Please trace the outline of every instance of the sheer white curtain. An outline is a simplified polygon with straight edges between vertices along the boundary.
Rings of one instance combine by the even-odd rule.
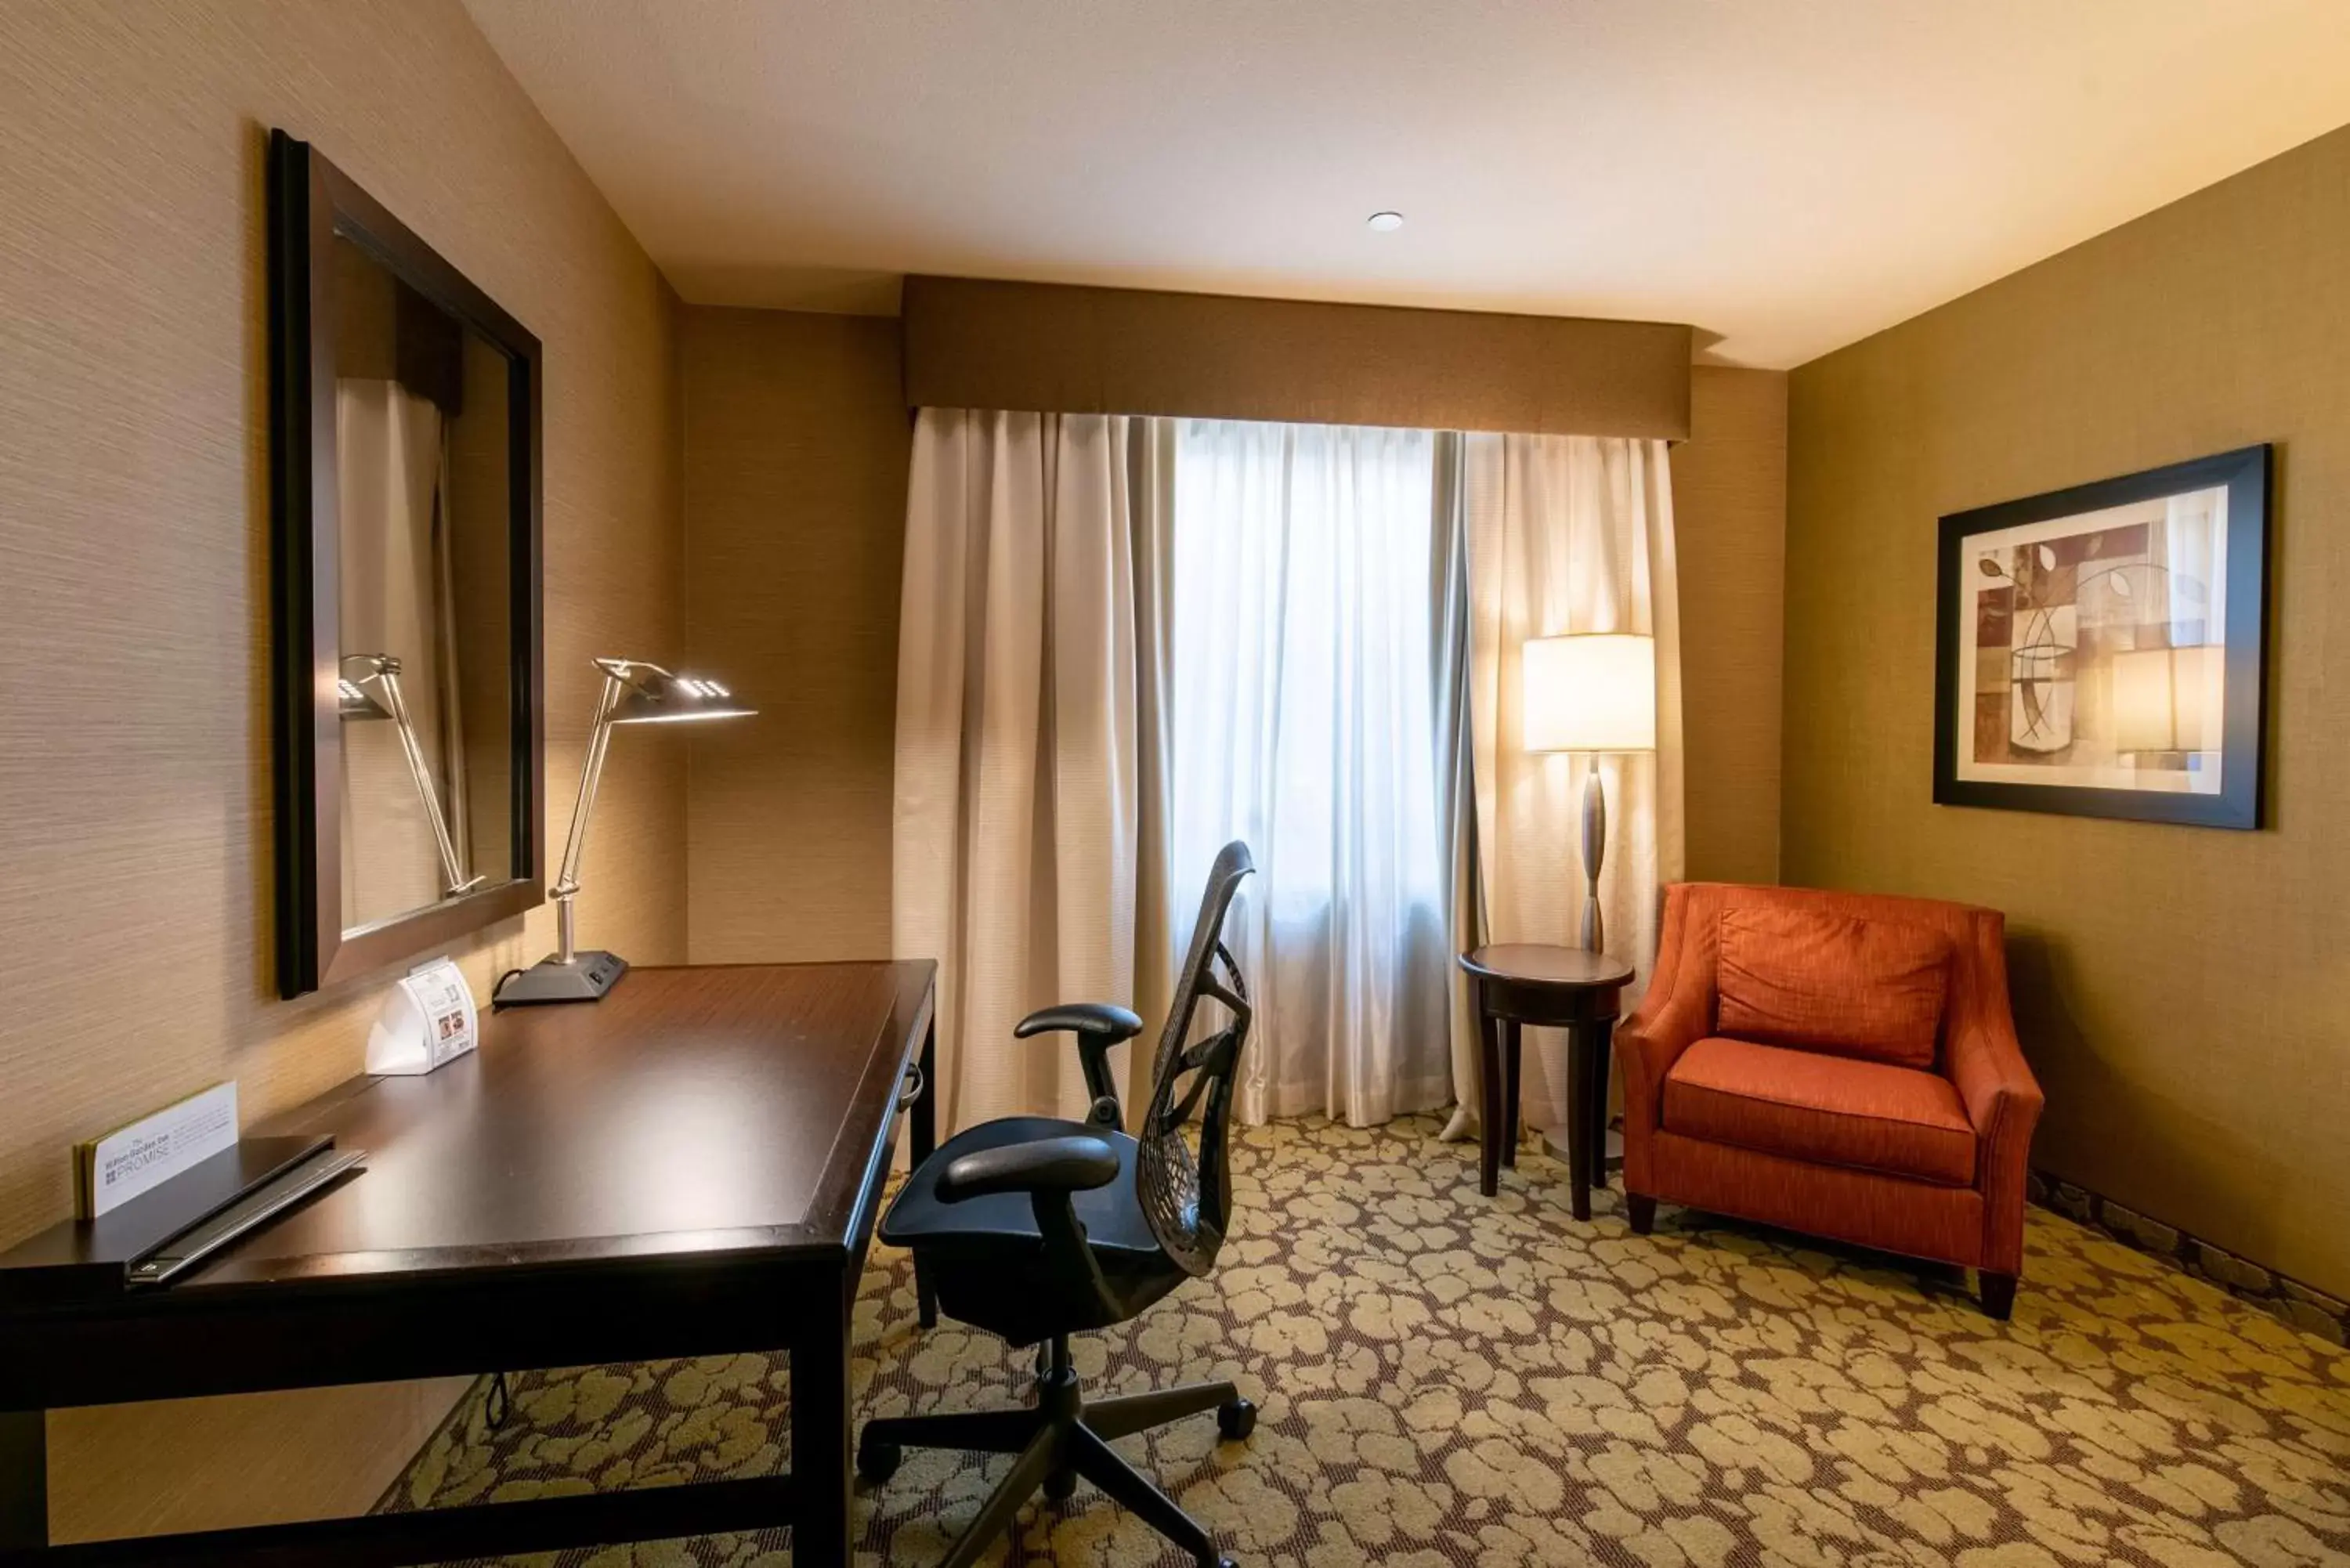
[[[1232,836],[1251,843],[1260,869],[1235,910],[1236,948],[1257,1012],[1239,1109],[1251,1121],[1317,1110],[1358,1126],[1450,1100],[1447,903],[1450,860],[1439,832],[1438,678],[1432,611],[1436,434],[1421,431],[1184,420],[1176,432],[1171,555],[1170,864],[1176,943],[1189,940],[1191,876]]]
[[[1585,885],[1578,855],[1581,792],[1586,771],[1596,765],[1605,774],[1609,832],[1599,895],[1611,953],[1634,963],[1638,976],[1627,1011],[1646,981],[1657,946],[1661,886],[1683,876],[1682,763],[1675,549],[1667,443],[1620,438],[1470,434],[1463,453],[1470,616],[1470,711],[1485,940],[1577,944]],[[1571,632],[1644,633],[1656,639],[1658,748],[1655,753],[1601,757],[1527,753],[1522,740],[1518,652],[1526,639]],[[1525,1064],[1524,1114],[1539,1127],[1565,1123],[1565,1044],[1555,1030],[1531,1031]],[[1473,1038],[1455,1041],[1456,1075],[1463,1077],[1452,1134],[1471,1127],[1478,1100]]]
[[[1011,1030],[1028,1011],[1060,1000],[1134,1001],[1142,751],[1138,742],[1137,606],[1129,438],[1139,422],[1118,417],[923,410],[918,414],[910,483],[898,689],[892,896],[893,951],[941,961],[937,1056],[946,1130],[1014,1113],[1083,1116],[1087,1103],[1075,1052],[1065,1035],[1018,1042]]]

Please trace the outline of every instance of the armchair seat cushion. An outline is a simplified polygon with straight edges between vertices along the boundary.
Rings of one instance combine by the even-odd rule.
[[[1976,1174],[1977,1137],[1963,1103],[1950,1081],[1931,1072],[1727,1038],[1709,1037],[1689,1045],[1664,1076],[1661,1121],[1665,1130],[1700,1140],[1821,1165],[1839,1166],[1951,1186],[1969,1186]]]

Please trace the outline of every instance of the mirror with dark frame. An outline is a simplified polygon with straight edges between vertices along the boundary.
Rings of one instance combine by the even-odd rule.
[[[543,785],[539,605],[539,345],[536,337],[314,150],[279,130],[270,140],[272,384],[279,991],[288,997],[430,950],[538,903],[545,894],[538,805]]]

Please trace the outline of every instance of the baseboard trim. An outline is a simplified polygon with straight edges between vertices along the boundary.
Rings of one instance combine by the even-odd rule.
[[[2350,1304],[2075,1184],[2038,1169],[2029,1171],[2027,1196],[2032,1202],[2098,1231],[2139,1251],[2165,1261],[2247,1303],[2265,1310],[2294,1328],[2337,1345],[2350,1345]]]

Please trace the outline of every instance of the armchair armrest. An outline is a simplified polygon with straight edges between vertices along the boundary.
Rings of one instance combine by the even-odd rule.
[[[1616,1032],[1616,1045],[1623,1064],[1627,1127],[1638,1112],[1645,1127],[1654,1128],[1660,1112],[1663,1080],[1681,1054],[1711,1031],[1712,1001],[1709,977],[1689,975],[1687,964],[1659,962],[1638,1008]]]
[[[2002,986],[1997,998],[1981,998],[1962,1020],[1955,1020],[1946,1048],[1946,1071],[1965,1106],[1979,1138],[1977,1185],[1984,1199],[1986,1226],[1984,1268],[2009,1274],[2020,1272],[2022,1223],[2033,1135],[2044,1106],[2044,1095],[2023,1057]]]
[[[1034,1012],[1014,1027],[1015,1037],[1024,1039],[1045,1033],[1068,1032],[1076,1034],[1081,1065],[1092,1103],[1087,1119],[1091,1124],[1109,1127],[1123,1127],[1123,1115],[1107,1057],[1107,1049],[1141,1033],[1142,1020],[1128,1009],[1110,1003],[1078,1002],[1058,1004]]]
[[[1115,1149],[1103,1138],[1071,1135],[984,1149],[958,1157],[941,1175],[934,1189],[941,1202],[951,1204],[996,1193],[1061,1194],[1100,1188],[1116,1179],[1120,1165]]]
[[[1622,1078],[1624,1106],[1625,1179],[1627,1191],[1653,1194],[1657,1189],[1651,1164],[1654,1138],[1660,1127],[1664,1081],[1680,1054],[1712,1031],[1714,971],[1705,956],[1689,950],[1695,941],[1689,908],[1693,889],[1683,884],[1667,888],[1663,924],[1655,967],[1638,1009],[1616,1030],[1615,1042]]]

